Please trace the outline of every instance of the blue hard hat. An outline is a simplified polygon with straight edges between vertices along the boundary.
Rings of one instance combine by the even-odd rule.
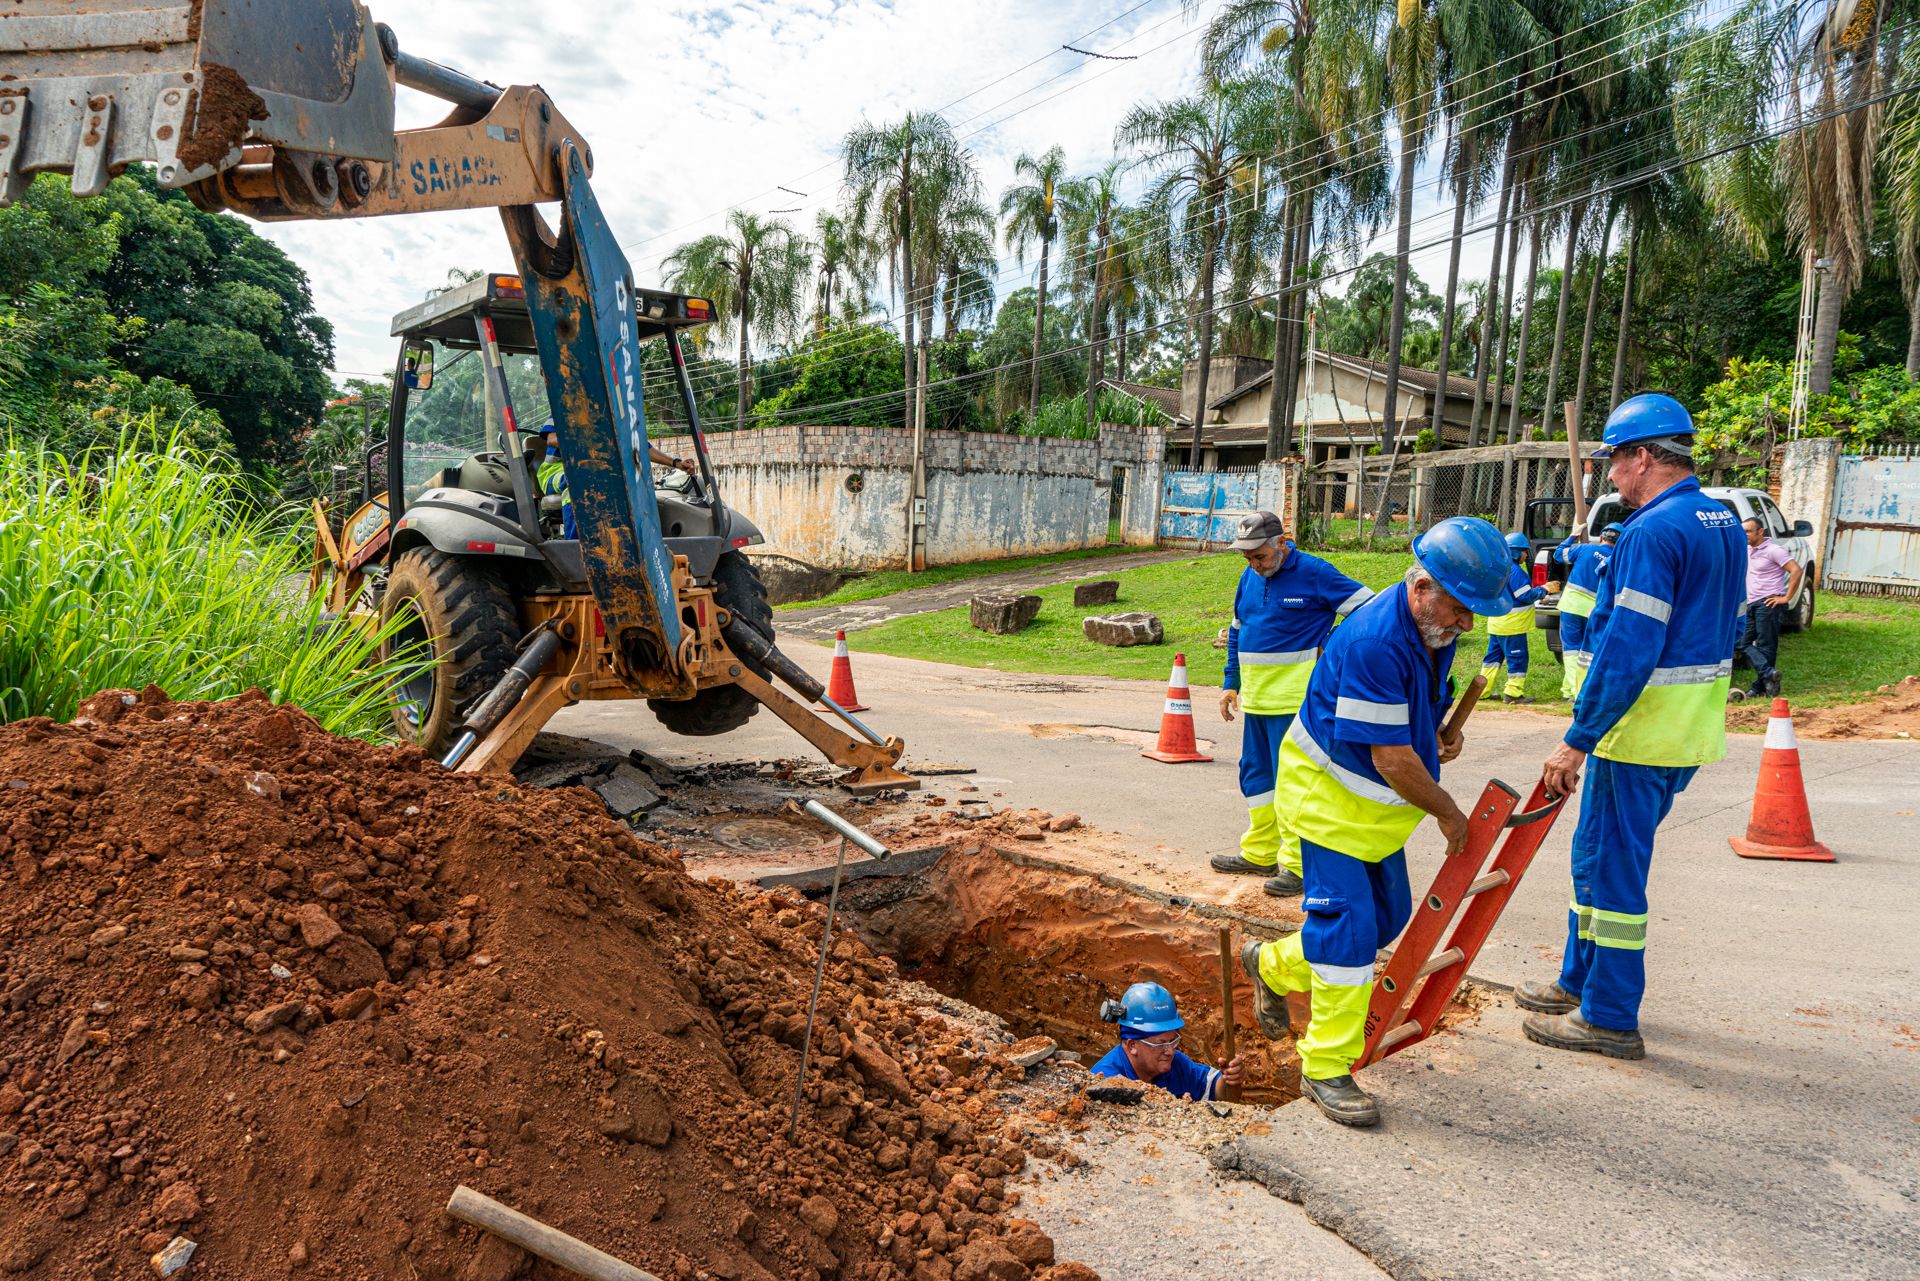
[[[1514,607],[1508,588],[1509,566],[1507,545],[1497,528],[1485,520],[1473,517],[1453,517],[1440,522],[1413,542],[1414,560],[1450,595],[1474,613],[1485,617],[1508,613]]]
[[[1123,995],[1121,1002],[1124,1012],[1119,1021],[1124,1034],[1151,1035],[1184,1027],[1184,1021],[1177,1011],[1173,996],[1165,987],[1156,983],[1142,982],[1131,985]]]
[[[1617,538],[1624,533],[1624,526],[1621,522],[1613,521],[1605,525],[1601,531],[1602,536],[1610,534]]]
[[[1603,434],[1603,446],[1594,457],[1607,458],[1617,447],[1662,438],[1692,435],[1694,427],[1690,414],[1676,399],[1659,393],[1642,393],[1625,400],[1613,410],[1606,421]]]
[[[1511,532],[1505,536],[1506,547],[1516,551],[1525,551],[1529,549],[1530,545],[1529,541],[1525,535],[1519,532]]]

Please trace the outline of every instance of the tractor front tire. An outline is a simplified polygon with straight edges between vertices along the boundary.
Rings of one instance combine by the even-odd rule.
[[[711,687],[686,700],[649,700],[649,707],[661,724],[674,734],[685,736],[714,736],[740,728],[760,709],[760,702],[736,684]],[[750,558],[735,550],[722,555],[715,569],[713,582],[718,605],[769,637],[774,635],[773,615],[764,584]],[[735,653],[741,663],[764,680],[768,675],[763,666]]]
[[[390,630],[379,651],[382,662],[393,666],[390,713],[396,733],[404,741],[420,744],[429,754],[440,757],[451,747],[465,712],[496,685],[515,660],[520,625],[512,594],[505,580],[487,562],[474,557],[454,557],[429,546],[413,549],[399,557],[388,577],[380,612],[381,622]]]

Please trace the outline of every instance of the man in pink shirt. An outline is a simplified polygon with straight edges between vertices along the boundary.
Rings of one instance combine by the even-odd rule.
[[[1753,687],[1746,691],[1733,690],[1734,699],[1777,695],[1782,691],[1777,655],[1781,623],[1788,605],[1798,591],[1804,570],[1782,546],[1770,539],[1758,518],[1743,521],[1748,545],[1747,597],[1748,609],[1746,628],[1740,647],[1754,669]]]

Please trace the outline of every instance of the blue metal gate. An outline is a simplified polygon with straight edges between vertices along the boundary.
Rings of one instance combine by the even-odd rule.
[[[1832,590],[1875,595],[1920,595],[1920,446],[1882,447],[1881,452],[1843,455],[1838,461],[1832,531],[1823,585]]]
[[[1252,470],[1237,472],[1201,472],[1168,470],[1164,477],[1160,540],[1163,544],[1194,545],[1203,549],[1232,542],[1239,518],[1258,509],[1259,472]]]

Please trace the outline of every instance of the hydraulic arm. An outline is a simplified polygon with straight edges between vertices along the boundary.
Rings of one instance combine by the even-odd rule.
[[[374,22],[358,0],[153,0],[136,9],[119,0],[10,0],[0,18],[0,205],[15,199],[38,172],[67,172],[78,195],[94,195],[128,164],[150,164],[160,186],[185,190],[198,206],[266,220],[343,218],[498,207],[526,290],[553,419],[569,425],[559,442],[577,520],[582,561],[598,617],[572,629],[571,651],[551,657],[545,685],[530,671],[517,676],[547,714],[569,696],[566,679],[600,661],[599,634],[614,676],[639,697],[689,698],[705,683],[737,681],[790,722],[799,711],[759,681],[741,679],[705,601],[688,602],[660,528],[647,445],[632,272],[589,188],[592,149],[538,86],[500,88],[404,52],[390,29]],[[817,723],[803,733],[834,760],[851,765],[873,785],[911,785],[893,766],[902,748],[854,723],[859,739]],[[398,85],[447,101],[450,114],[427,128],[395,131],[394,100]],[[496,748],[472,755],[503,769],[517,753]],[[509,451],[525,446],[509,407],[505,426]],[[533,205],[558,201],[560,225],[551,228]],[[532,737],[523,714],[509,733],[517,742]],[[390,496],[397,522],[406,496],[396,488]]]

